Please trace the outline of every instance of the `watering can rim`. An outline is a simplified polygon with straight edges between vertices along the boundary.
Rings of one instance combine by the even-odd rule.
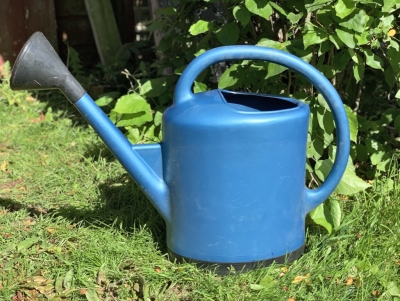
[[[308,107],[307,104],[294,98],[270,94],[267,94],[252,92],[233,91],[222,89],[217,89],[212,91],[217,91],[224,105],[225,105],[231,110],[240,114],[262,115],[263,114],[269,115],[274,114],[282,114],[288,112],[292,112],[298,110],[304,109],[304,107]],[[280,99],[290,102],[296,105],[295,107],[276,110],[266,111],[243,111],[233,108],[228,102],[225,98],[222,93],[239,94],[246,95],[250,95]]]

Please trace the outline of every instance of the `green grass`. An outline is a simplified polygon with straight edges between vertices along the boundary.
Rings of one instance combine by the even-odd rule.
[[[34,100],[24,93],[13,93],[0,85],[0,300],[237,300],[348,300],[400,300],[400,181],[398,167],[394,162],[391,174],[383,181],[374,184],[372,189],[341,202],[344,212],[341,226],[330,234],[311,223],[308,227],[305,255],[290,265],[276,265],[244,273],[233,273],[225,277],[216,276],[212,271],[200,270],[189,264],[178,265],[167,261],[165,241],[165,228],[161,218],[91,129],[87,127],[75,109],[66,103],[62,95],[56,93],[51,104]],[[11,96],[16,104],[9,105],[7,101]]]

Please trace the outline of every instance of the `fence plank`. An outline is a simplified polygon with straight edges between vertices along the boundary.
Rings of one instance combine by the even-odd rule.
[[[103,65],[108,65],[112,64],[116,54],[122,45],[112,7],[110,0],[85,0],[85,3],[92,29],[100,59]]]

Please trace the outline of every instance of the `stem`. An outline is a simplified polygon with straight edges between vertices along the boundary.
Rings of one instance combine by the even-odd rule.
[[[357,88],[357,92],[355,102],[355,109],[354,107],[353,112],[357,115],[359,108],[361,95],[362,93],[363,82],[363,78],[361,78],[358,84]]]
[[[289,97],[290,93],[290,89],[292,82],[292,75],[289,69],[288,71],[288,82],[287,93]]]

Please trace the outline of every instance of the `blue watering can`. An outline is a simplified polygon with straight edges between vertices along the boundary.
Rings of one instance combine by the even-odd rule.
[[[348,121],[341,99],[332,85],[318,70],[302,60],[283,51],[258,46],[227,46],[208,51],[195,59],[188,65],[177,83],[173,105],[165,111],[163,118],[163,141],[159,144],[132,145],[93,101],[64,65],[42,33],[35,33],[27,42],[19,55],[12,71],[11,88],[15,90],[32,89],[60,89],[84,116],[151,201],[165,221],[167,230],[167,244],[171,260],[190,261],[219,266],[218,273],[225,274],[231,265],[237,270],[245,270],[275,262],[293,261],[302,254],[305,238],[305,216],[327,198],[337,186],[346,168],[350,146]],[[215,90],[194,94],[192,90],[193,82],[206,67],[222,61],[223,60],[261,60],[285,66],[301,74],[313,84],[325,98],[332,111],[337,131],[337,151],[332,170],[326,180],[319,188],[312,190],[305,188],[307,136],[310,110],[307,104],[286,97]]]

